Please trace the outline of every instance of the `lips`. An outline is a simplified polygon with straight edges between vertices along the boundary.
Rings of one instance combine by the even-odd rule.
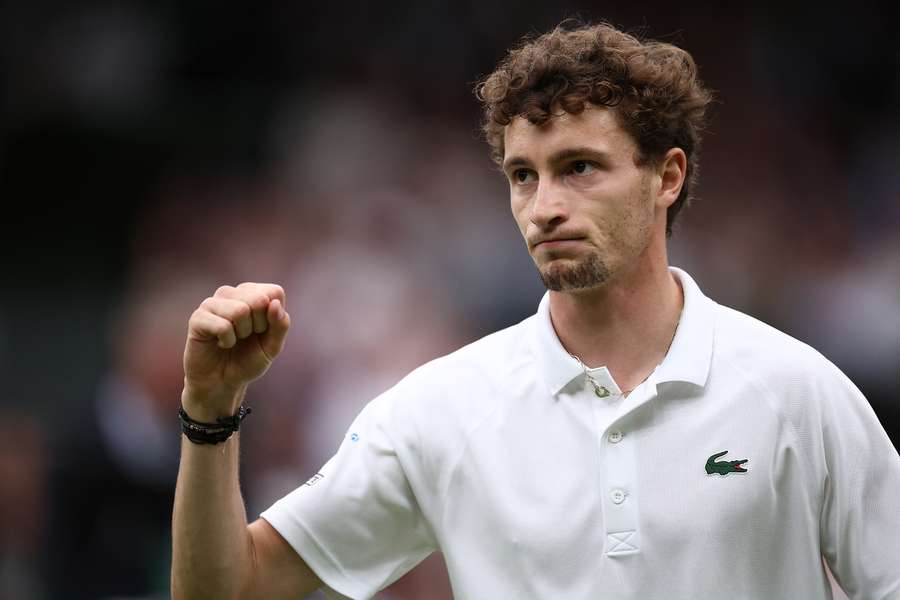
[[[582,237],[560,237],[556,238],[551,238],[540,240],[533,245],[534,249],[540,246],[561,246],[570,243],[579,242],[585,239]]]

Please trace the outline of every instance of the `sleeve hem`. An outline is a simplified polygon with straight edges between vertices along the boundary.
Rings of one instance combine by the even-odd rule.
[[[369,587],[351,577],[331,555],[309,530],[305,523],[293,516],[286,516],[270,509],[260,514],[289,544],[328,588],[341,595],[336,597],[332,594],[327,594],[329,598],[339,598],[344,597],[353,600],[368,600],[373,594]]]

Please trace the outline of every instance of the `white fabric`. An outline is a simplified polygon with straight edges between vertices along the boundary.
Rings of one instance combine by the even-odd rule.
[[[370,598],[438,548],[444,553],[456,599],[767,599],[818,600],[832,597],[821,558],[823,554],[843,588],[856,600],[900,599],[900,458],[864,397],[836,367],[809,347],[764,324],[707,299],[685,272],[672,268],[684,291],[683,316],[669,352],[655,372],[628,396],[596,397],[579,364],[562,348],[551,325],[546,295],[536,315],[421,367],[371,403],[356,418],[336,454],[318,475],[262,513],[331,589],[354,599]],[[707,459],[727,449],[718,462],[745,460],[746,472],[706,473]],[[595,379],[618,391],[607,370],[595,369]]]

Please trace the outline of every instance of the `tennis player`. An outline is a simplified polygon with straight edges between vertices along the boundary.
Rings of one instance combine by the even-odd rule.
[[[690,54],[669,44],[640,40],[605,24],[562,27],[516,46],[476,90],[484,106],[486,140],[509,182],[511,210],[547,290],[532,317],[422,366],[366,406],[349,428],[332,460],[248,525],[238,483],[238,428],[247,412],[241,405],[249,382],[263,375],[282,348],[290,326],[282,287],[262,282],[220,287],[189,318],[181,417],[184,434],[174,513],[173,597],[296,599],[320,587],[333,597],[370,598],[436,550],[444,554],[455,597],[468,600],[575,599],[830,599],[823,557],[844,589],[856,600],[900,599],[900,458],[864,396],[838,369],[813,348],[707,297],[689,274],[668,264],[666,240],[693,187],[709,92],[700,81]]]

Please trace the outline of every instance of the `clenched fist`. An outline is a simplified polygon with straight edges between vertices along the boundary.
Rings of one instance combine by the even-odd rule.
[[[210,297],[204,300],[190,317],[184,357],[185,385],[182,397],[183,407],[193,419],[213,423],[217,417],[231,416],[237,409],[243,397],[247,384],[263,375],[283,348],[291,320],[284,308],[285,298],[284,290],[279,285],[259,283],[242,283],[236,287],[222,286]]]

